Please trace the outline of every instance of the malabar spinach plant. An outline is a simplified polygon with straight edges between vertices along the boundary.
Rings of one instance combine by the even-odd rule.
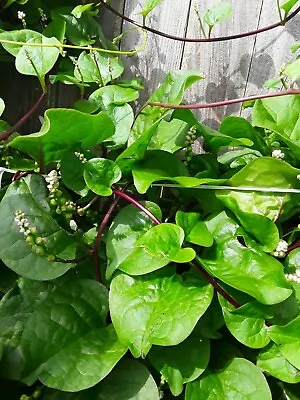
[[[0,371],[2,390],[10,399],[88,400],[226,399],[300,399],[300,244],[299,231],[300,165],[300,98],[296,83],[299,78],[299,58],[282,68],[278,81],[267,84],[273,88],[282,83],[287,89],[283,92],[252,98],[247,104],[252,110],[252,123],[241,117],[226,117],[217,131],[203,125],[190,109],[202,106],[181,105],[185,89],[203,78],[196,70],[168,72],[163,83],[138,112],[133,109],[143,84],[137,79],[124,80],[122,56],[139,50],[119,51],[120,36],[111,41],[104,37],[98,18],[104,8],[94,3],[77,4],[73,1],[10,1],[4,2],[0,15],[1,61],[22,74],[37,77],[41,88],[41,96],[23,118],[11,126],[4,119],[0,121],[1,156],[0,260]],[[47,98],[50,84],[76,85],[79,93],[73,108],[52,108],[45,111],[39,132],[24,134],[23,125]],[[161,1],[147,1],[142,12],[144,20]],[[218,7],[204,18],[210,29],[217,21]],[[278,5],[287,13],[281,15],[284,20],[296,2],[288,1]],[[5,118],[5,101],[0,99],[0,115]],[[296,55],[299,45],[292,47]]]

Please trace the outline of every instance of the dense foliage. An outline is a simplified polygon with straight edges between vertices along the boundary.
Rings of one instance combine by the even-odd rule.
[[[300,244],[298,223],[300,190],[300,98],[297,94],[248,102],[252,112],[252,121],[233,116],[223,119],[218,131],[203,125],[189,109],[170,109],[147,104],[136,112],[134,107],[143,83],[136,78],[123,80],[123,54],[118,47],[120,37],[110,41],[104,37],[98,17],[103,8],[95,4],[77,4],[72,0],[5,0],[0,15],[1,62],[23,74],[35,76],[39,80],[42,94],[36,105],[12,129],[5,120],[0,121],[1,152],[0,231],[0,355],[1,388],[11,399],[76,400],[149,400],[178,398],[187,400],[300,399]],[[22,124],[43,101],[51,84],[74,85],[78,87],[78,98],[71,109],[55,108],[46,110],[39,132],[22,135]],[[181,105],[185,89],[203,78],[199,71],[171,71],[148,102]],[[267,83],[269,87],[295,88],[300,75],[297,43],[293,48],[296,60],[283,67],[279,77]],[[224,3],[207,11],[200,20],[203,32],[210,36],[214,25],[230,15],[231,9]],[[281,1],[282,19],[286,17],[297,1]],[[162,1],[146,1],[142,14],[144,18]],[[0,98],[0,115],[5,116],[5,102]]]

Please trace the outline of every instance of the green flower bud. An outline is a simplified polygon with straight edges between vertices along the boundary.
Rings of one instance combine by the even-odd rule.
[[[45,251],[44,247],[39,245],[40,246],[36,246],[35,251],[35,252],[38,256],[42,256],[45,255]]]
[[[34,238],[30,235],[29,234],[26,238],[26,242],[30,245],[33,246],[35,243]]]
[[[50,200],[50,204],[53,206],[56,206],[57,204],[56,198],[55,200],[54,198]]]
[[[58,207],[56,208],[56,212],[59,216],[60,215],[62,214],[62,210]]]
[[[54,262],[55,260],[55,256],[51,254],[52,255],[48,255],[47,260],[50,262]]]
[[[83,216],[85,214],[85,210],[83,208],[79,208],[78,207],[77,212],[79,216]]]

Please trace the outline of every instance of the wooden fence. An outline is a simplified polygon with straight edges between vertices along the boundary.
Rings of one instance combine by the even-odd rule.
[[[284,62],[290,58],[290,47],[295,41],[300,40],[300,15],[298,15],[284,26],[257,35],[225,42],[207,43],[198,44],[177,42],[149,33],[147,46],[145,51],[127,60],[127,75],[135,75],[141,78],[145,84],[145,90],[140,100],[145,101],[153,91],[163,80],[167,71],[188,68],[196,69],[205,75],[206,79],[193,86],[187,93],[186,98],[187,102],[211,102],[265,92],[264,84],[266,80],[275,76]],[[203,13],[206,9],[215,4],[218,0],[164,0],[162,4],[152,13],[148,23],[152,28],[182,37],[200,37],[199,25],[194,8],[194,2],[198,5],[199,11]],[[231,0],[234,9],[234,13],[231,19],[216,26],[213,32],[213,36],[224,36],[254,30],[277,22],[279,18],[275,0]],[[111,6],[135,20],[142,21],[139,13],[145,0],[111,0]],[[228,107],[202,111],[200,115],[202,120],[212,126],[216,125],[225,115],[240,113],[240,105],[234,105]],[[131,27],[129,23],[123,23],[119,18],[112,15],[109,11],[105,11],[103,21],[109,21],[109,16],[114,18],[114,24],[109,23],[105,28],[107,33],[111,35],[119,33]],[[139,45],[139,35],[135,32],[126,36],[122,43],[122,49],[131,49]]]
[[[140,100],[142,104],[162,82],[167,71],[189,68],[196,69],[207,77],[187,91],[186,102],[211,102],[264,92],[264,82],[268,79],[274,77],[284,61],[289,60],[291,44],[300,40],[300,15],[296,15],[285,27],[280,27],[258,35],[224,42],[198,44],[175,41],[149,33],[146,49],[137,55],[125,59],[127,77],[138,76],[144,81],[145,87]],[[203,12],[218,0],[165,0],[151,15],[147,23],[154,28],[177,36],[200,37],[199,26],[193,6],[194,2],[198,3],[199,11]],[[276,0],[231,0],[234,8],[234,15],[229,21],[218,25],[213,32],[213,36],[224,36],[256,29],[277,22],[279,18],[276,6]],[[13,123],[29,109],[39,96],[40,90],[37,82],[28,77],[17,75],[13,69],[8,73],[5,67],[2,72],[0,67],[0,72],[14,75],[13,84],[9,76],[1,81],[1,91],[4,95],[8,111],[5,116],[9,122]],[[63,85],[56,85],[51,91],[44,108],[55,106],[71,107],[75,94],[76,88],[69,88]],[[103,8],[100,13],[105,33],[110,37],[114,37],[132,26]],[[232,106],[203,111],[198,114],[204,122],[211,126],[216,126],[225,115],[239,115],[240,105]],[[139,12],[145,0],[111,0],[111,6],[137,21],[142,21]],[[122,49],[132,49],[140,45],[140,34],[136,31],[125,36],[122,42]],[[28,131],[34,131],[38,125],[32,120],[24,129]]]

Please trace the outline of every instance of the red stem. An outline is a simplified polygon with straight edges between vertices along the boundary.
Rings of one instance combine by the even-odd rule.
[[[228,100],[218,102],[210,103],[205,103],[189,105],[185,105],[171,104],[156,102],[149,102],[145,105],[157,106],[158,107],[170,109],[200,109],[220,107],[229,105],[233,104],[242,103],[248,101],[252,101],[262,99],[291,95],[295,95],[300,94],[300,89],[290,89],[287,90],[270,94],[251,96],[247,97]]]
[[[37,101],[29,111],[13,126],[9,129],[1,134],[0,135],[0,141],[5,141],[15,132],[27,121],[40,106],[46,95],[46,93],[43,93]]]
[[[199,264],[195,262],[191,263],[214,288],[215,288],[217,292],[221,295],[230,303],[236,308],[240,307],[240,304],[229,295],[225,291],[203,268],[200,264]],[[118,196],[123,198],[145,213],[153,222],[157,225],[161,224],[161,221],[160,221],[146,208],[138,201],[133,198],[127,194],[123,192],[118,190],[114,190],[114,193]]]
[[[291,252],[297,248],[299,248],[300,246],[300,240],[297,240],[297,241],[289,246],[288,249],[287,255]]]
[[[117,196],[121,197],[131,203],[142,211],[157,225],[161,224],[161,222],[145,207],[138,201],[133,198],[127,194],[123,192],[118,190],[114,190],[114,192]]]
[[[96,280],[101,283],[101,275],[100,262],[98,253],[102,235],[107,224],[118,203],[121,196],[117,195],[100,224],[95,241],[93,249],[93,255],[95,266]],[[122,190],[126,190],[129,185],[130,184],[126,184]]]
[[[300,10],[300,7],[299,7],[285,19],[284,24],[280,21],[271,25],[255,30],[243,33],[223,37],[207,38],[190,38],[174,36],[158,30],[152,28],[148,26],[143,25],[119,12],[108,4],[103,1],[104,0],[99,0],[99,4],[100,3],[114,14],[126,21],[134,25],[147,31],[171,40],[179,41],[184,42],[201,43],[226,41],[250,36],[258,34],[282,26],[298,14]]]

